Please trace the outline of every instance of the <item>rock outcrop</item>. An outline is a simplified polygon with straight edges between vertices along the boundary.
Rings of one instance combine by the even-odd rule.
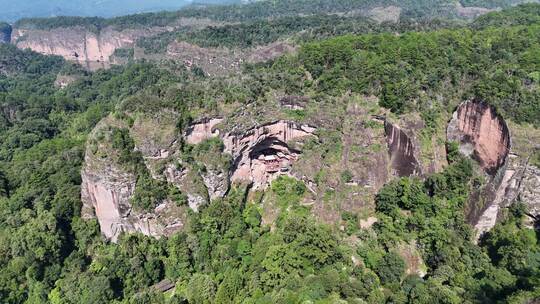
[[[83,213],[85,217],[96,217],[99,221],[102,233],[109,239],[115,242],[121,232],[137,232],[157,237],[167,235],[182,228],[185,220],[187,206],[180,206],[167,199],[156,203],[157,207],[151,210],[144,211],[133,208],[131,201],[134,196],[138,176],[136,172],[131,172],[118,162],[118,152],[112,146],[111,135],[115,129],[127,129],[137,151],[141,153],[146,167],[152,178],[162,180],[177,188],[186,195],[189,207],[195,211],[210,200],[221,198],[228,192],[231,182],[247,183],[252,184],[255,189],[261,189],[267,186],[273,179],[282,174],[290,174],[291,166],[300,154],[297,146],[304,137],[313,136],[314,128],[287,121],[278,121],[258,126],[251,129],[225,133],[221,137],[223,144],[212,142],[204,144],[204,140],[223,134],[215,127],[222,119],[207,119],[190,126],[184,136],[186,141],[195,146],[190,153],[190,162],[183,161],[174,121],[175,112],[160,109],[160,113],[145,113],[145,115],[133,115],[134,122],[130,124],[112,115],[101,121],[89,137],[82,174],[82,199],[84,206]]]
[[[475,159],[488,174],[494,176],[505,162],[510,149],[510,133],[505,121],[496,111],[494,107],[483,101],[475,100],[471,100],[461,104],[454,113],[447,129],[447,137],[449,141],[459,142],[459,146],[460,152]]]
[[[28,48],[43,54],[63,56],[66,60],[77,62],[90,69],[105,68],[111,64],[110,58],[116,49],[131,46],[139,38],[145,36],[150,36],[167,30],[163,28],[135,29],[128,29],[119,31],[111,27],[107,27],[98,31],[93,31],[87,28],[80,26],[65,28],[58,28],[47,30],[42,30],[19,28],[15,28],[13,32],[12,42],[18,47],[23,49]]]
[[[493,9],[481,7],[464,7],[461,3],[460,1],[456,1],[456,12],[459,16],[467,18],[475,18],[482,15],[495,11],[500,10],[498,9]]]
[[[11,40],[12,28],[10,24],[0,22],[0,43],[10,43]]]
[[[263,188],[272,180],[279,175],[289,172],[291,165],[298,157],[301,152],[290,146],[289,142],[298,140],[314,135],[315,128],[287,121],[278,121],[271,123],[262,125],[240,133],[227,133],[223,138],[225,146],[225,151],[231,154],[233,159],[231,178],[232,182],[248,182],[253,183],[253,189]]]
[[[386,135],[391,168],[392,168],[392,174],[402,177],[405,176],[417,175],[421,174],[420,166],[417,160],[417,154],[416,149],[409,135],[401,128],[385,120],[384,126]]]
[[[219,136],[219,130],[214,127],[224,120],[220,118],[207,118],[209,119],[204,119],[198,122],[194,123],[190,126],[188,128],[185,135],[185,139],[188,144],[198,144],[209,138]]]
[[[99,123],[90,136],[90,142],[97,138],[104,138],[99,141],[88,143],[81,175],[82,180],[81,197],[83,204],[82,214],[85,219],[94,217],[98,219],[102,233],[108,239],[115,242],[121,233],[139,232],[148,235],[157,237],[170,235],[183,227],[186,214],[184,206],[177,206],[175,202],[167,200],[160,202],[154,209],[149,211],[135,210],[132,206],[131,202],[137,182],[137,176],[113,160],[115,152],[111,152],[107,137],[111,126],[117,127],[123,125],[110,116]]]
[[[540,169],[529,163],[529,157],[526,153],[531,153],[530,148],[521,147],[517,150],[530,151],[520,154],[512,151],[509,128],[504,120],[496,111],[494,107],[484,102],[476,100],[472,100],[463,103],[459,106],[448,126],[447,131],[448,141],[455,141],[459,143],[460,152],[475,159],[483,170],[487,173],[488,181],[484,188],[472,194],[469,204],[468,221],[475,226],[477,239],[484,233],[491,229],[501,217],[501,210],[519,200],[527,206],[530,226],[540,214]]]
[[[524,204],[527,208],[526,224],[532,228],[534,222],[540,219],[540,169],[529,163],[527,157],[524,158],[512,153],[509,156],[508,162],[500,183],[494,191],[494,195],[491,196],[492,200],[488,207],[484,210],[475,226],[477,238],[494,227],[501,216],[501,210],[508,207],[513,203],[518,201]],[[486,197],[490,198],[489,193]]]

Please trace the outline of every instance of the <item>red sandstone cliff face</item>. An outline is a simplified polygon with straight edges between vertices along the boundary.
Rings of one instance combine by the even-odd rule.
[[[495,175],[497,171],[504,163],[508,155],[510,147],[510,136],[508,128],[503,118],[497,114],[494,108],[485,102],[477,100],[472,100],[463,103],[459,106],[448,126],[447,131],[448,140],[458,142],[462,153],[469,156],[478,161],[481,167],[490,175]]]

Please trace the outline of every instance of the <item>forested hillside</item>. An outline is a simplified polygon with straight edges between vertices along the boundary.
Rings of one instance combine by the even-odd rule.
[[[149,52],[163,50],[161,40],[182,39],[202,46],[241,48],[272,42],[298,32],[298,51],[268,62],[242,65],[242,72],[220,77],[208,77],[198,69],[172,60],[153,62],[141,60],[92,72],[54,56],[46,56],[0,43],[0,302],[5,303],[482,303],[533,303],[540,298],[540,233],[530,224],[531,210],[519,200],[503,209],[496,225],[478,241],[465,213],[488,178],[473,159],[460,154],[456,143],[446,142],[445,128],[456,107],[464,100],[483,99],[518,130],[537,132],[540,127],[540,5],[529,4],[486,15],[469,24],[439,21],[386,24],[340,16],[295,16],[323,11],[335,13],[379,5],[401,5],[407,16],[447,14],[448,1],[305,1],[261,1],[248,5],[133,16],[105,21],[101,19],[62,18],[27,22],[43,28],[79,24],[100,27],[105,23],[130,26],[134,24],[163,25],[178,17],[209,17],[219,20],[249,22],[139,40]],[[224,195],[186,212],[184,227],[170,236],[157,238],[137,233],[121,233],[116,244],[102,236],[97,219],[82,216],[81,171],[91,150],[99,160],[114,159],[136,178],[132,210],[158,208],[164,199],[186,208],[187,196],[145,166],[144,161],[156,161],[160,173],[170,169],[158,159],[142,158],[151,136],[162,138],[170,131],[175,139],[175,169],[203,176],[216,166],[235,167],[219,136],[192,144],[185,136],[195,123],[210,117],[223,118],[224,129],[234,135],[244,126],[290,119],[314,127],[316,137],[291,147],[312,183],[285,174],[275,179],[264,189],[254,189],[248,184],[232,184]],[[378,122],[381,116],[400,123],[411,117],[422,126],[416,135],[429,153],[433,142],[445,148],[441,170],[390,179],[374,196],[351,202],[345,196],[351,192],[361,195],[370,191],[369,187],[354,185],[354,169],[341,167],[343,163],[374,163],[375,159],[344,159],[343,155],[385,155],[382,145],[346,142],[352,127],[360,125],[364,133],[375,134],[386,127]],[[464,5],[507,7],[513,1],[462,1]],[[173,287],[163,293],[157,283],[170,283]],[[325,218],[327,209],[339,215],[337,220]],[[58,83],[62,77],[71,79],[65,86]],[[538,151],[530,158],[540,164]],[[158,121],[156,126],[143,119]]]
[[[100,28],[110,25],[121,28],[141,26],[160,26],[171,25],[180,18],[205,18],[217,21],[234,22],[253,21],[259,19],[271,19],[290,16],[305,16],[322,14],[329,15],[335,14],[349,16],[366,14],[370,9],[385,7],[395,7],[401,9],[403,18],[426,18],[431,19],[437,17],[459,17],[458,5],[492,9],[493,8],[505,8],[523,2],[519,0],[487,1],[467,1],[457,2],[446,0],[425,1],[417,0],[398,1],[394,0],[354,0],[350,1],[338,0],[282,0],[280,1],[255,1],[245,4],[202,6],[194,5],[175,12],[162,12],[131,15],[108,19],[102,18],[61,17],[53,18],[24,18],[15,23],[17,27],[34,27],[46,29],[79,25]]]

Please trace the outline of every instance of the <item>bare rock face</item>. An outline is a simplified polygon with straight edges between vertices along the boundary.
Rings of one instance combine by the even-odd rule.
[[[482,15],[498,10],[499,9],[492,9],[481,7],[463,7],[460,1],[456,1],[456,11],[458,15],[463,17],[470,18],[475,18]]]
[[[118,31],[111,27],[105,28],[98,32],[95,32],[80,26],[65,28],[59,28],[48,30],[22,29],[14,29],[12,42],[18,47],[22,49],[30,48],[34,51],[44,54],[51,55],[58,55],[63,57],[67,60],[77,62],[90,69],[107,68],[110,64],[110,58],[116,49],[133,45],[136,40],[141,37],[153,35],[166,30],[161,28],[141,29],[129,29]]]
[[[488,198],[492,199],[491,204],[484,210],[475,226],[477,238],[495,226],[501,215],[500,211],[504,208],[508,207],[513,203],[517,201],[524,203],[527,208],[527,216],[526,224],[531,227],[534,225],[534,221],[540,219],[540,169],[532,164],[529,164],[527,159],[511,153],[509,156],[508,163],[502,174],[502,179],[491,198],[488,194]]]
[[[231,176],[231,181],[244,182],[252,182],[255,189],[259,188],[263,188],[272,180],[279,175],[289,172],[291,164],[297,160],[300,151],[290,147],[287,143],[313,135],[315,128],[286,121],[277,121],[248,130],[239,134],[229,133],[224,136],[225,151],[231,154],[233,158],[233,164]]]
[[[447,137],[449,141],[454,141],[459,143],[460,152],[475,159],[486,172],[491,175],[495,175],[500,167],[504,164],[510,149],[510,136],[508,128],[503,118],[497,114],[495,108],[485,102],[477,100],[471,100],[461,104],[453,115],[447,129]]]
[[[511,146],[510,132],[505,121],[496,111],[494,107],[482,101],[476,100],[470,100],[461,104],[454,113],[447,129],[447,136],[449,141],[455,141],[459,143],[459,149],[462,154],[469,156],[475,160],[489,177],[488,182],[483,189],[472,194],[469,204],[467,217],[469,222],[475,226],[477,240],[484,233],[492,229],[500,218],[502,209],[515,202],[522,194],[525,189],[531,189],[522,182],[529,171],[526,159],[510,152]]]
[[[78,76],[66,75],[57,75],[57,77],[54,83],[55,87],[62,89],[65,88],[71,84],[79,79],[79,77]]]
[[[82,181],[81,198],[83,205],[83,218],[89,218],[96,217],[99,222],[101,231],[106,238],[116,242],[122,232],[128,233],[137,232],[147,235],[157,237],[170,235],[183,227],[186,215],[185,206],[177,206],[175,202],[165,200],[161,202],[152,210],[148,211],[136,210],[132,207],[131,200],[134,194],[137,180],[137,176],[123,167],[114,160],[114,152],[107,143],[107,133],[110,127],[125,127],[124,123],[108,116],[98,124],[89,137],[90,139],[86,150],[85,159],[81,174]],[[173,175],[179,173],[172,171]],[[101,140],[94,140],[101,137]]]
[[[10,43],[11,40],[12,28],[10,24],[0,22],[0,43]]]
[[[370,17],[378,22],[397,22],[399,21],[402,9],[400,7],[394,6],[390,6],[386,7],[376,7],[370,10],[366,15]]]
[[[394,175],[401,176],[401,177],[406,176],[417,175],[421,173],[420,166],[417,160],[416,149],[409,135],[403,130],[396,125],[392,124],[387,121],[384,124],[386,134],[391,167]]]
[[[189,127],[185,135],[186,142],[193,145],[198,144],[209,138],[219,136],[219,130],[214,127],[224,120],[220,118],[209,118],[193,124]]]
[[[184,218],[177,217],[175,213],[170,211],[176,209],[175,202],[165,201],[163,202],[150,212],[137,212],[131,207],[130,198],[132,197],[136,182],[136,178],[131,174],[125,172],[113,166],[109,167],[107,173],[101,172],[97,172],[87,166],[82,170],[82,182],[81,198],[83,202],[83,214],[85,218],[89,218],[96,217],[99,222],[101,231],[105,237],[113,242],[117,241],[119,235],[123,232],[127,233],[138,232],[147,235],[157,237],[170,235],[183,227]]]
[[[532,226],[534,225],[534,221],[538,221],[540,218],[540,168],[532,165],[529,165],[524,168],[524,172],[521,181],[519,185],[519,200],[527,205],[527,214],[529,217],[529,225]]]
[[[210,169],[205,172],[201,173],[201,176],[207,189],[209,195],[210,201],[215,199],[224,197],[227,192],[229,188],[229,173],[218,169]]]

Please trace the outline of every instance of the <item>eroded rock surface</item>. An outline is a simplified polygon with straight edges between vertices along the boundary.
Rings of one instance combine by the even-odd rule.
[[[167,29],[161,28],[116,30],[112,27],[108,27],[96,32],[80,26],[65,28],[59,28],[48,30],[22,29],[14,29],[12,40],[17,47],[23,49],[28,48],[40,53],[50,55],[58,55],[63,57],[67,60],[77,62],[90,69],[105,68],[110,65],[110,58],[116,49],[131,46],[139,38],[145,36],[152,36]]]
[[[540,219],[540,168],[532,165],[529,165],[525,168],[523,176],[519,185],[520,186],[519,197],[518,199],[526,204],[528,209],[529,223],[532,227],[533,222]]]
[[[495,175],[497,171],[504,163],[508,155],[510,148],[510,135],[509,130],[503,118],[497,114],[495,108],[485,102],[477,100],[473,100],[462,103],[454,113],[447,129],[447,136],[449,141],[454,141],[459,143],[460,152],[475,159],[486,172],[491,175]]]
[[[314,128],[286,121],[273,122],[250,129],[227,133],[223,137],[225,151],[206,150],[193,155],[196,166],[183,162],[180,157],[181,151],[177,144],[172,117],[174,113],[166,111],[155,114],[138,115],[129,130],[136,149],[141,153],[152,178],[165,180],[186,194],[189,207],[195,211],[210,200],[222,197],[226,194],[232,181],[252,183],[254,188],[264,188],[273,179],[281,174],[288,174],[292,164],[301,152],[289,145],[308,136],[313,136]],[[130,199],[133,198],[138,176],[129,172],[115,161],[115,152],[107,143],[107,133],[113,128],[128,128],[125,122],[110,116],[99,123],[91,135],[85,158],[82,174],[83,183],[82,196],[85,217],[97,217],[103,234],[114,242],[121,232],[137,232],[157,237],[169,234],[182,228],[185,218],[185,208],[167,200],[160,202],[156,208],[147,212],[133,209]],[[185,136],[189,143],[196,145],[211,137],[218,136],[219,132],[214,128],[222,119],[209,119],[191,126]],[[232,155],[233,165],[229,166],[231,158],[228,154]],[[154,128],[157,123],[162,128]]]
[[[313,135],[315,128],[286,121],[279,121],[260,126],[238,134],[234,133],[229,133],[224,136],[225,151],[231,154],[233,158],[231,180],[239,182],[252,182],[255,189],[264,187],[274,178],[281,174],[288,172],[293,162],[297,160],[300,151],[289,146],[289,142],[304,138]]]
[[[417,175],[421,173],[420,167],[416,155],[416,149],[409,135],[403,130],[397,126],[385,120],[384,126],[387,139],[389,156],[390,158],[390,164],[394,175],[401,176],[406,176]]]
[[[209,138],[219,136],[219,130],[214,127],[224,120],[220,118],[208,118],[210,119],[205,119],[199,122],[192,124],[188,129],[185,136],[186,142],[190,144],[198,144]]]
[[[378,22],[397,22],[399,21],[402,9],[400,7],[394,6],[390,6],[386,7],[376,7],[370,10],[367,14],[369,17],[377,21]]]
[[[99,222],[101,231],[106,238],[114,242],[122,232],[130,233],[137,232],[156,237],[170,235],[183,227],[185,219],[185,211],[182,206],[178,206],[173,202],[166,200],[162,201],[151,211],[140,211],[133,209],[131,202],[136,186],[137,176],[120,165],[112,159],[114,153],[109,151],[106,140],[92,144],[88,144],[85,156],[85,160],[81,174],[82,181],[81,198],[83,205],[82,215],[86,218],[96,217]],[[105,137],[109,126],[121,127],[121,123],[109,117],[99,123],[91,134],[90,138]],[[100,132],[105,135],[96,135]]]
[[[464,7],[461,3],[460,1],[456,1],[456,10],[457,14],[463,17],[470,18],[475,18],[482,15],[498,10],[499,9],[492,9],[481,7]]]
[[[535,224],[533,223],[540,218],[540,169],[529,163],[527,159],[514,154],[509,154],[508,164],[504,172],[501,182],[495,190],[494,198],[488,208],[484,210],[475,226],[477,239],[484,233],[493,228],[501,216],[501,210],[518,201],[524,204],[527,208],[526,224],[531,227]]]

